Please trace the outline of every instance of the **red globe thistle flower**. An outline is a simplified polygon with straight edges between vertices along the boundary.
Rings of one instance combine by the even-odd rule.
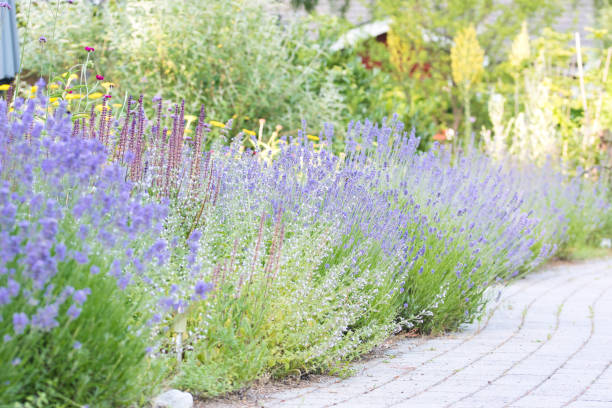
[[[88,52],[93,52],[95,49],[92,47],[87,46],[83,48]]]
[[[96,79],[100,81],[104,79],[104,76],[103,76],[99,74],[97,74],[96,77]]]

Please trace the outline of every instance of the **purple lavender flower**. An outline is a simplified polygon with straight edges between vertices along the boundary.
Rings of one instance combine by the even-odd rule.
[[[8,281],[7,286],[10,297],[14,297],[18,295],[20,290],[21,286],[18,282],[11,278],[9,278]]]
[[[81,309],[77,307],[73,304],[74,305],[71,305],[67,311],[67,314],[71,320],[77,319],[80,314],[82,310],[83,309]]]
[[[91,294],[91,290],[89,288],[85,288],[85,289],[78,290],[73,294],[73,298],[76,303],[80,305],[83,304],[86,300],[88,295]]]
[[[42,234],[43,238],[50,240],[54,238],[58,231],[58,224],[56,219],[51,218],[47,217],[39,220],[42,230]]]
[[[10,293],[8,288],[4,287],[0,287],[0,306],[7,305],[9,302],[10,304],[11,298]]]
[[[206,297],[206,293],[213,289],[213,285],[210,283],[201,281],[197,281],[199,282],[196,282],[194,290],[196,295],[197,296],[201,299],[203,299]]]
[[[56,319],[58,315],[58,307],[56,304],[52,304],[46,306],[39,309],[36,314],[32,316],[31,323],[33,327],[42,329],[44,331],[48,331],[60,325],[59,324]]]
[[[58,243],[55,248],[55,252],[56,256],[59,261],[63,261],[65,259],[66,253],[66,246],[62,243]]]
[[[27,326],[29,322],[28,316],[25,313],[21,312],[19,313],[15,313],[13,316],[13,324],[14,330],[16,334],[22,334]]]
[[[82,265],[87,264],[89,261],[87,254],[83,253],[85,252],[78,251],[74,251],[73,257],[76,262]]]
[[[125,290],[126,288],[130,283],[132,278],[130,274],[125,274],[119,278],[117,282],[118,287],[122,290]]]

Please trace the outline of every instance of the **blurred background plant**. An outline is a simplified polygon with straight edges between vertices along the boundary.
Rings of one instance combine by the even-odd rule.
[[[236,127],[256,130],[260,118],[266,118],[271,134],[276,125],[282,125],[286,132],[298,132],[293,127],[303,119],[318,127],[321,118],[337,124],[344,106],[342,99],[333,84],[333,79],[323,67],[325,50],[307,34],[307,28],[298,24],[284,25],[265,9],[262,1],[246,1],[172,2],[161,0],[110,0],[97,2],[83,1],[79,2],[49,1],[32,2],[31,9],[24,2],[19,9],[19,20],[30,22],[20,33],[24,41],[24,77],[36,78],[49,72],[60,73],[85,57],[84,45],[95,46],[97,72],[90,72],[91,76],[100,73],[118,85],[122,93],[156,95],[175,101],[186,99],[187,113],[196,114],[201,103],[207,103],[210,118],[222,121],[233,118]],[[48,36],[48,43],[41,49],[38,39],[42,35]]]
[[[100,75],[115,86],[111,89],[115,111],[125,103],[127,94],[158,94],[170,100],[186,99],[186,115],[194,117],[201,103],[206,103],[209,119],[221,124],[232,117],[234,128],[256,133],[261,142],[297,134],[297,124],[304,118],[315,136],[322,130],[321,117],[338,129],[343,129],[342,117],[381,121],[395,112],[421,139],[420,149],[428,149],[433,141],[490,145],[494,134],[480,131],[483,127],[506,132],[505,142],[497,141],[498,149],[505,145],[517,155],[539,157],[540,164],[547,154],[564,155],[569,166],[603,164],[600,153],[608,144],[607,139],[611,101],[607,92],[597,94],[595,78],[604,72],[608,31],[593,28],[582,53],[585,96],[590,111],[588,143],[577,143],[576,126],[582,116],[576,90],[580,91],[573,37],[546,28],[538,32],[532,27],[549,27],[568,5],[559,0],[495,2],[486,0],[452,1],[443,6],[413,0],[369,2],[372,23],[355,27],[344,18],[353,2],[335,1],[328,6],[340,15],[317,14],[318,1],[291,3],[314,13],[303,18],[283,19],[273,13],[267,2],[211,1],[204,6],[191,2],[170,2],[162,0],[109,0],[78,2],[40,1],[20,4],[19,13],[25,45],[23,77],[31,82],[41,75],[52,80],[79,61],[87,61],[83,76],[79,71],[79,87]],[[91,102],[110,91],[99,87],[92,98],[69,97],[85,116]],[[597,2],[597,28],[604,24],[608,2]],[[333,149],[342,151],[344,134],[337,131]],[[550,135],[552,131],[564,133],[561,144]],[[583,155],[586,150],[591,151],[588,161],[569,156]],[[461,40],[471,25],[470,42]],[[266,121],[260,136],[259,121],[263,117]],[[471,56],[460,51],[482,49]],[[84,46],[95,46],[95,52],[84,51]],[[534,131],[549,137],[530,137]],[[540,145],[529,145],[526,140],[539,141]]]
[[[612,124],[608,108],[612,99],[610,93],[612,82],[608,74],[612,50],[599,47],[585,47],[580,36],[571,33],[563,34],[545,28],[540,37],[530,40],[525,35],[526,27],[514,41],[513,48],[505,67],[513,73],[514,92],[511,92],[511,84],[498,83],[492,92],[489,103],[489,115],[493,130],[482,129],[485,150],[497,157],[508,152],[522,161],[542,164],[552,158],[562,164],[567,171],[587,172],[598,171],[593,166],[610,167],[610,131]],[[589,39],[592,44],[599,32],[592,30],[593,36]]]
[[[476,32],[473,26],[470,26],[458,32],[454,39],[454,44],[451,50],[451,71],[454,82],[459,88],[463,98],[464,110],[464,123],[465,135],[463,141],[464,146],[471,142],[472,130],[471,101],[471,96],[472,88],[476,86],[483,71],[484,53],[476,37]]]
[[[536,24],[548,25],[560,11],[556,1],[532,2],[515,1],[501,2],[475,0],[447,2],[442,8],[437,2],[422,2],[415,0],[391,1],[382,0],[377,2],[376,16],[391,16],[388,46],[390,56],[400,55],[406,60],[392,65],[399,75],[398,79],[410,93],[411,106],[426,106],[427,119],[437,131],[450,127],[458,134],[464,129],[477,128],[488,122],[486,116],[488,83],[497,79],[496,68],[504,59],[508,40],[515,36],[524,20],[528,18]],[[470,86],[466,96],[465,83],[457,83],[457,77],[453,75],[451,52],[454,46],[456,51],[464,47],[457,47],[456,39],[460,32],[471,25],[475,27],[476,40],[482,48],[485,56],[478,56],[482,61],[464,61],[465,66],[485,65],[481,84],[475,83]],[[469,120],[463,120],[466,106],[470,108]],[[504,21],[503,25],[495,22]]]

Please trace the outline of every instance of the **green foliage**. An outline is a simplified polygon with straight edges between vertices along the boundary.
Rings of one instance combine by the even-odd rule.
[[[309,12],[315,11],[314,10],[319,3],[319,0],[291,0],[291,4],[295,9],[302,7]],[[336,3],[340,3],[338,7],[342,15],[344,15],[350,6],[351,0],[328,0],[331,4],[336,5]]]
[[[463,114],[464,96],[454,82],[451,73],[450,54],[454,38],[458,32],[472,24],[476,26],[478,38],[486,57],[485,74],[481,85],[472,90],[470,115],[475,118],[474,130],[489,122],[486,116],[486,92],[490,84],[499,79],[494,74],[496,67],[506,58],[507,42],[517,34],[523,21],[527,20],[538,26],[549,24],[560,11],[559,3],[553,0],[540,2],[523,1],[497,2],[488,0],[450,1],[442,5],[437,2],[425,2],[414,0],[391,1],[379,0],[377,12],[378,17],[392,16],[391,30],[406,45],[401,51],[410,64],[403,70],[394,69],[397,85],[405,92],[410,111],[420,113],[425,122],[420,125],[423,129],[436,131],[449,127],[453,128],[456,134],[465,124]],[[496,25],[495,21],[504,21]]]
[[[260,234],[248,214],[237,215],[223,224],[216,221],[224,215],[218,210],[210,210],[206,215],[208,222],[203,228],[202,246],[214,250],[205,261],[214,264],[216,259],[226,259],[225,265],[212,276],[219,281],[211,297],[188,311],[188,330],[191,334],[185,346],[191,350],[174,381],[175,385],[204,395],[213,396],[241,388],[265,374],[277,377],[332,370],[342,362],[355,358],[381,342],[398,327],[394,321],[399,298],[392,295],[393,281],[385,271],[392,267],[392,260],[382,255],[379,244],[371,240],[356,247],[350,246],[356,237],[345,236],[339,246],[330,246],[339,236],[339,229],[332,224],[306,226],[291,218],[284,219],[285,237],[282,243],[284,249],[276,271],[269,265],[275,254],[275,242],[279,242],[278,222],[264,223]],[[239,238],[239,246],[250,248],[255,252],[260,242],[263,250],[258,259],[241,258],[234,253],[235,249],[222,243]],[[361,274],[344,272],[355,268],[356,262]],[[356,251],[362,254],[357,260],[354,255]]]
[[[93,265],[107,271],[111,260],[100,257],[91,257],[89,264],[81,265],[72,260],[58,264],[58,272],[51,280],[51,290],[72,286],[76,288],[89,288],[91,292],[83,306],[79,317],[73,320],[67,315],[68,303],[61,306],[57,320],[60,327],[50,332],[30,328],[10,341],[5,341],[0,349],[0,361],[17,363],[0,371],[0,382],[7,385],[0,388],[0,400],[5,401],[29,400],[23,407],[54,406],[81,406],[87,404],[103,407],[124,406],[154,392],[163,372],[158,363],[145,358],[145,350],[148,345],[147,329],[142,320],[141,297],[136,292],[120,291],[116,279],[103,273],[93,275],[89,270]],[[36,306],[30,302],[34,300],[23,297],[3,307],[4,321],[0,323],[3,332],[8,333],[13,313],[34,310]],[[68,248],[75,247],[77,224],[68,220],[60,225],[60,231]]]
[[[517,0],[509,2],[496,2],[489,0],[452,0],[442,5],[435,2],[423,2],[416,0],[379,0],[379,12],[393,16],[396,29],[413,42],[415,46],[423,46],[427,51],[427,56],[434,64],[449,58],[454,36],[461,30],[473,24],[477,27],[478,39],[490,61],[492,67],[504,60],[506,55],[504,43],[515,36],[519,31],[524,20],[543,26],[549,25],[561,10],[561,5],[555,0],[536,2]],[[450,70],[450,65],[437,67],[438,70]]]
[[[378,152],[361,157],[379,183],[364,187],[364,194],[383,192],[393,212],[419,215],[403,218],[402,230],[412,246],[393,254],[381,248],[384,244],[357,227],[343,236],[341,218],[308,218],[310,209],[288,208],[286,213],[276,212],[274,182],[283,177],[294,182],[295,191],[316,179],[306,171],[329,159],[330,167],[315,177],[337,177],[345,161],[323,155],[307,164],[310,153],[270,174],[270,186],[253,176],[257,161],[233,146],[227,151],[214,144],[215,177],[227,177],[225,187],[235,189],[217,206],[204,200],[208,191],[171,195],[170,212],[161,235],[173,244],[170,265],[150,273],[162,293],[171,293],[170,286],[192,272],[185,261],[193,244],[199,250],[193,274],[216,285],[207,299],[190,298],[190,306],[167,317],[171,330],[149,334],[142,302],[147,293],[143,287],[120,292],[115,281],[104,274],[95,275],[73,261],[61,265],[52,282],[59,288],[68,284],[93,290],[77,320],[69,320],[62,309],[59,329],[52,334],[31,330],[0,350],[1,362],[21,358],[15,369],[0,371],[0,381],[11,384],[0,398],[19,399],[24,407],[67,405],[126,406],[149,392],[163,374],[170,384],[208,397],[245,387],[258,377],[341,371],[344,363],[361,355],[400,329],[439,334],[476,319],[486,303],[484,292],[494,278],[509,278],[512,272],[528,272],[557,246],[562,257],[609,230],[610,214],[600,214],[602,190],[579,177],[572,195],[565,189],[570,180],[554,178],[550,191],[544,182],[530,189],[530,172],[526,169],[519,180],[493,181],[497,164],[478,165],[456,178],[457,192],[436,205],[435,191],[472,158],[455,164],[440,151],[408,158],[381,154],[388,147],[379,139]],[[341,115],[379,120],[396,110],[421,134],[432,134],[442,126],[460,127],[463,102],[453,81],[450,57],[453,37],[470,23],[478,24],[478,38],[490,60],[483,82],[464,95],[479,124],[488,124],[485,88],[496,82],[510,105],[533,114],[527,92],[515,86],[520,74],[535,80],[538,67],[528,58],[519,67],[506,65],[503,43],[516,34],[523,19],[541,13],[547,21],[553,2],[451,1],[445,9],[421,1],[381,1],[381,10],[392,13],[406,64],[432,64],[431,75],[412,75],[397,62],[393,71],[384,46],[372,43],[359,50],[383,64],[370,72],[351,49],[330,56],[307,38],[305,26],[281,27],[259,4],[237,1],[186,2],[114,0],[100,6],[37,4],[26,50],[26,67],[44,74],[57,73],[84,56],[83,45],[96,46],[95,65],[87,63],[81,77],[99,71],[127,92],[159,93],[174,100],[185,97],[192,114],[202,101],[210,105],[209,119],[235,118],[235,128],[257,129],[261,116],[295,134],[299,118],[317,122],[321,116],[336,123]],[[573,98],[561,92],[575,81],[561,76],[555,80],[555,101],[547,116],[568,139],[580,129],[583,115]],[[571,55],[560,45],[566,38],[547,31],[536,46],[549,68],[567,65]],[[460,218],[467,204],[475,221],[486,207],[492,220],[481,236],[472,236],[470,223]],[[527,260],[516,266],[511,254],[495,252],[498,239],[521,235],[516,246],[508,245],[507,252],[525,250]],[[543,220],[521,211],[516,235],[504,235],[504,229],[516,221],[503,218],[524,197],[525,206]],[[68,219],[61,226],[64,240],[76,246],[76,227]],[[501,208],[487,208],[489,200],[515,190],[517,194]],[[145,358],[147,336],[158,341],[155,358]],[[111,255],[90,258],[91,264],[108,270]],[[34,40],[52,28],[51,41],[42,49]],[[277,154],[280,145],[256,140],[257,146]],[[474,203],[471,194],[489,183],[494,185]],[[187,242],[195,227],[203,234],[196,244]],[[177,338],[183,344],[182,363],[176,362]],[[494,14],[507,23],[501,26],[488,23]],[[80,102],[72,101],[71,111],[81,113]],[[510,120],[506,110],[494,124]],[[14,310],[28,310],[25,298]],[[322,33],[319,41],[325,46],[329,33]],[[483,244],[478,256],[471,246]],[[423,254],[410,259],[422,246]]]
[[[206,104],[209,118],[221,121],[234,118],[235,127],[256,130],[258,118],[264,118],[273,126],[280,124],[289,132],[302,119],[318,125],[322,117],[331,122],[337,122],[343,105],[323,67],[322,50],[299,25],[282,26],[261,2],[215,0],[204,4],[196,2],[114,0],[96,6],[86,2],[70,5],[61,1],[58,14],[55,3],[40,2],[33,5],[30,29],[21,33],[25,42],[24,68],[30,71],[60,73],[85,56],[84,46],[95,47],[96,72],[119,85],[121,91],[134,95],[142,93],[149,95],[159,94],[174,101],[186,99],[188,113],[197,114],[200,104]],[[38,37],[44,34],[50,39],[42,49],[38,43]],[[22,10],[19,18],[25,20],[26,16]]]
[[[489,104],[489,113],[494,132],[484,131],[485,148],[496,157],[507,151],[524,162],[531,161],[541,165],[552,158],[565,166],[566,171],[582,173],[598,176],[593,167],[600,165],[609,166],[611,157],[608,151],[609,135],[612,129],[612,117],[608,108],[612,103],[612,76],[606,74],[609,69],[608,51],[595,47],[584,47],[585,39],[581,39],[581,70],[576,63],[578,54],[574,35],[570,33],[561,33],[545,28],[539,37],[525,44],[531,48],[530,56],[519,64],[514,63],[511,56],[509,61],[499,65],[498,71],[500,78],[496,85]]]

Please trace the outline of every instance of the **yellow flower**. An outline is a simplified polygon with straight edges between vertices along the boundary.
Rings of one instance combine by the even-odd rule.
[[[194,132],[190,129],[186,129],[183,131],[187,134],[193,133]]]
[[[54,102],[58,100],[60,98],[56,97],[53,97],[49,99],[49,102],[53,103]]]
[[[101,86],[108,90],[110,88],[116,87],[116,84],[111,82],[104,82],[100,85],[103,85]]]
[[[212,120],[208,123],[212,126],[223,128],[225,128],[225,124],[224,123]]]
[[[510,55],[509,59],[512,66],[516,67],[520,66],[523,61],[530,58],[530,50],[529,37],[527,29],[527,25],[525,20],[522,25],[521,31],[517,37],[513,41]]]
[[[10,84],[3,84],[1,85],[0,86],[0,91],[5,91],[9,89],[10,88]]]
[[[238,116],[239,115],[235,114],[231,117],[234,119],[236,119]]]
[[[196,116],[192,115],[185,115],[184,117],[188,122],[192,122],[198,119]]]
[[[102,111],[104,107],[105,110],[109,110],[111,108],[108,106],[104,106],[101,104],[97,105],[96,105],[95,109],[98,111]]]
[[[387,40],[389,51],[389,56],[391,63],[397,71],[404,73],[408,72],[412,72],[414,66],[417,62],[417,56],[414,45],[396,33],[396,31],[392,29],[388,34]]]
[[[88,96],[90,100],[91,99],[98,99],[104,95],[105,94],[103,94],[99,92],[95,92],[93,93]]]
[[[483,71],[484,53],[478,42],[476,32],[473,25],[472,25],[460,31],[459,31],[454,39],[454,44],[451,50],[451,61],[452,75],[455,83],[468,89],[473,84],[479,80],[480,75]]]
[[[59,89],[59,85],[55,83],[52,83],[48,85],[49,89]]]
[[[218,48],[222,48],[223,46],[223,44],[218,44],[217,46]]]
[[[78,79],[78,76],[76,74],[72,74],[67,78],[70,80],[74,79]],[[68,74],[68,72],[66,72],[61,75],[64,78],[66,78]]]
[[[70,100],[79,99],[83,98],[83,95],[82,95],[78,93],[74,94],[67,94],[65,97],[65,99]]]
[[[115,108],[121,108],[123,105],[119,103],[115,103],[111,105]]]
[[[309,140],[318,141],[320,140],[318,136],[312,135],[307,135],[307,137]]]
[[[246,129],[242,129],[243,132],[247,134],[252,136],[256,136],[256,132]]]
[[[37,86],[32,86],[30,92],[33,94],[37,92],[38,88]]]

